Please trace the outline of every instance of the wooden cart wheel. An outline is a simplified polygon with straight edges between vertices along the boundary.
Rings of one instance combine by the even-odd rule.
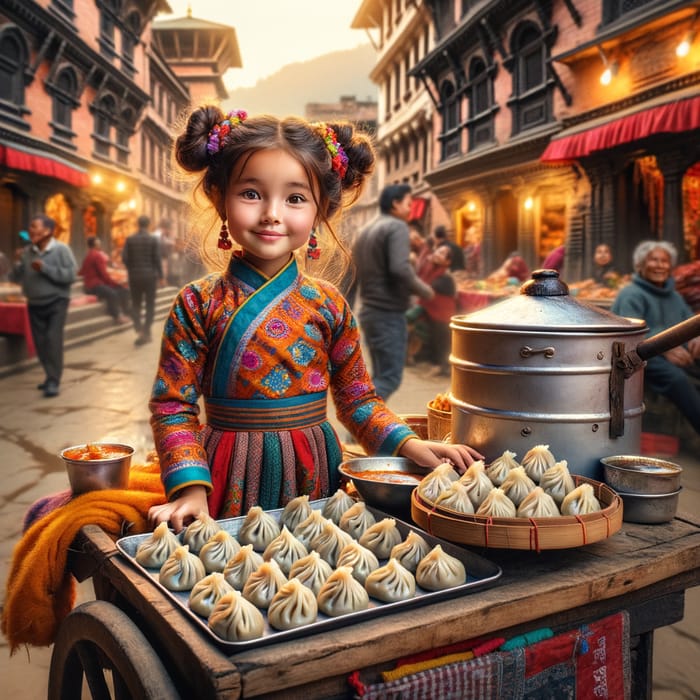
[[[98,600],[85,603],[74,609],[60,625],[51,659],[48,694],[48,700],[75,700],[83,697],[83,678],[87,683],[90,697],[96,700],[111,698],[119,699],[172,700],[180,697],[162,662],[143,634],[126,614],[110,603]]]

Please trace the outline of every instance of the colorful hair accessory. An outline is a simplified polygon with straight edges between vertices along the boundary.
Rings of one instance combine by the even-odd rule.
[[[225,119],[215,125],[210,131],[208,135],[207,146],[207,152],[211,155],[215,154],[223,147],[225,138],[234,126],[239,124],[247,118],[247,112],[243,110],[234,110],[227,114]]]
[[[322,131],[322,137],[331,156],[332,160],[332,167],[339,175],[341,179],[345,176],[348,167],[349,159],[342,146],[337,140],[335,130],[323,123],[318,124]]]

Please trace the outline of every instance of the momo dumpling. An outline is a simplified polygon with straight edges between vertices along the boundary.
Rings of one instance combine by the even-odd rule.
[[[233,590],[223,595],[216,604],[208,619],[208,625],[211,630],[224,640],[231,642],[249,641],[262,637],[265,628],[263,615],[257,608],[244,598],[239,591]]]
[[[336,564],[336,566],[348,566],[352,568],[353,575],[362,585],[370,573],[379,567],[379,562],[375,554],[370,550],[360,544],[356,541],[352,541],[343,548],[339,554]]]
[[[328,520],[323,516],[321,510],[312,510],[311,514],[294,528],[293,532],[294,536],[302,542],[308,549],[312,540],[322,531],[323,527]]]
[[[227,563],[223,571],[223,573],[228,583],[237,590],[242,590],[247,580],[252,573],[257,570],[264,561],[261,555],[254,551],[252,544],[242,546],[238,552]]]
[[[520,464],[524,469],[527,475],[538,485],[541,477],[545,471],[554,465],[556,461],[552,453],[549,449],[549,445],[540,444],[533,447],[525,454]]]
[[[516,453],[505,449],[502,455],[492,461],[486,469],[486,474],[495,486],[501,486],[503,482],[510,470],[521,465],[515,460]]]
[[[262,609],[266,609],[274,596],[283,584],[287,582],[287,578],[282,571],[276,561],[270,560],[260,565],[260,567],[249,576],[243,588],[242,594],[246,599],[257,607]]]
[[[384,559],[388,558],[392,548],[403,540],[401,533],[397,527],[395,519],[391,518],[386,518],[376,523],[365,531],[358,541],[363,546],[369,549],[380,559]]]
[[[376,523],[376,519],[372,513],[367,508],[365,502],[359,500],[342,514],[339,524],[340,528],[354,538],[358,540],[365,530]]]
[[[531,491],[535,488],[536,484],[526,473],[522,466],[512,469],[500,487],[513,503],[517,507],[527,495]]]
[[[470,488],[459,480],[452,483],[447,490],[440,494],[434,504],[436,508],[445,508],[463,514],[472,514],[475,512],[473,503],[470,497]]]
[[[150,535],[140,543],[135,553],[134,557],[137,563],[146,568],[160,568],[165,561],[180,544],[180,542],[176,535],[169,529],[167,523],[163,522],[158,525]]]
[[[466,583],[466,571],[462,562],[445,552],[440,545],[436,545],[421,561],[417,567],[415,576],[417,584],[424,589],[431,591],[439,591]]]
[[[415,574],[418,563],[429,553],[430,547],[423,537],[416,532],[411,530],[404,541],[394,546],[390,553],[390,558],[394,558],[410,571]]]
[[[322,531],[315,536],[311,542],[311,548],[319,553],[324,560],[334,567],[339,553],[345,545],[353,541],[353,538],[332,521],[328,520],[324,525]]]
[[[317,619],[318,607],[315,593],[296,579],[289,579],[278,591],[273,598],[268,608],[267,616],[269,624],[277,630],[288,630],[312,623]]]
[[[293,534],[284,525],[280,534],[274,539],[270,543],[266,548],[263,554],[263,560],[267,561],[273,558],[278,564],[283,573],[288,574],[293,563],[297,560],[307,555],[308,551],[304,544],[292,535]]]
[[[533,518],[550,517],[559,517],[560,513],[557,505],[553,498],[538,485],[526,496],[520,504],[517,510],[517,517]]]
[[[204,565],[196,555],[189,551],[189,545],[182,545],[177,547],[163,564],[159,572],[159,583],[171,591],[188,591],[201,579],[206,575]]]
[[[516,517],[516,506],[501,487],[494,487],[489,493],[477,510],[475,514],[491,517],[507,518]]]
[[[568,464],[566,460],[562,460],[557,462],[551,467],[544,472],[540,479],[540,485],[544,491],[552,497],[559,507],[565,496],[575,488],[575,484],[571,475],[568,469]]]
[[[280,525],[287,527],[290,532],[293,532],[296,526],[310,515],[312,508],[310,504],[308,495],[302,495],[294,498],[285,505],[280,516]]]
[[[421,480],[417,488],[417,492],[420,497],[427,502],[433,504],[441,493],[449,488],[452,483],[460,478],[451,464],[446,462],[437,466]]]
[[[189,608],[196,613],[204,617],[209,617],[219,599],[226,593],[234,590],[226,581],[223,574],[219,572],[215,572],[209,574],[197,582],[190,591],[189,600]]]
[[[323,584],[333,571],[333,568],[322,558],[318,552],[312,551],[305,556],[295,561],[292,566],[289,572],[289,579],[297,579],[317,595]]]
[[[259,552],[263,552],[273,539],[280,534],[280,528],[278,523],[270,514],[265,512],[260,506],[253,506],[249,510],[238,533],[238,539],[241,544],[252,544],[254,549]]]
[[[486,474],[483,460],[477,460],[471,464],[459,480],[467,489],[468,495],[475,509],[481,505],[494,486],[490,478]]]
[[[332,573],[323,585],[317,596],[318,607],[321,612],[333,617],[367,609],[369,605],[369,596],[365,588],[354,577],[350,566],[340,566]]]
[[[601,505],[595,495],[592,484],[583,483],[577,487],[566,495],[561,504],[561,511],[562,515],[573,516],[596,512],[602,510]]]
[[[369,595],[381,601],[390,603],[410,599],[415,595],[415,576],[396,559],[390,558],[387,564],[376,569],[368,575],[364,585]]]
[[[217,532],[221,529],[219,524],[205,512],[201,512],[185,529],[183,533],[182,540],[183,544],[188,545],[191,553],[198,554],[205,543]]]
[[[229,533],[224,530],[219,530],[203,545],[199,553],[200,558],[204,564],[205,569],[208,573],[215,572],[222,572],[228,562],[241,548],[237,540]]]
[[[344,512],[350,508],[356,502],[342,489],[338,489],[333,495],[328,498],[322,509],[322,515],[326,518],[333,521],[338,526],[340,519]]]

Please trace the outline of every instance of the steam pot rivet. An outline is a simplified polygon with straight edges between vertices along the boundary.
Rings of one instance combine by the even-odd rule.
[[[604,359],[605,355],[606,354],[602,351],[601,351],[597,353],[597,359],[600,360]]]
[[[521,431],[521,435],[524,437],[526,437],[530,435],[532,431],[530,427],[524,427]]]
[[[592,430],[593,432],[597,432],[599,429],[599,425],[597,424],[593,424],[592,426]]]

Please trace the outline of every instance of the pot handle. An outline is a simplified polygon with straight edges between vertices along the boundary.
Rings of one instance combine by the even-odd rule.
[[[695,316],[671,327],[666,330],[640,342],[635,349],[636,354],[643,360],[662,354],[670,349],[683,344],[695,337],[700,336],[700,314]]]

